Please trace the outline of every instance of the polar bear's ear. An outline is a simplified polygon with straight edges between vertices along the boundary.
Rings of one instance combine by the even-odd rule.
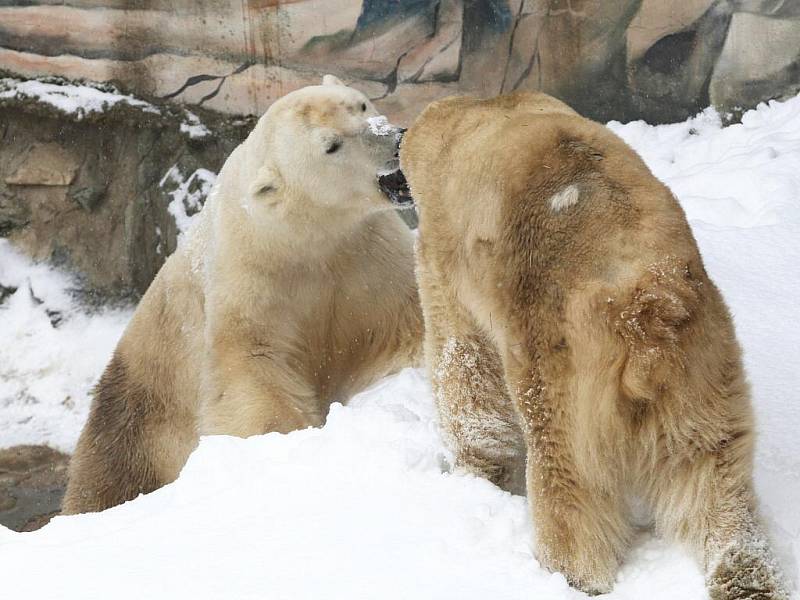
[[[323,75],[322,84],[325,85],[332,85],[345,86],[345,84],[339,79],[333,75],[329,74]]]
[[[250,196],[269,205],[273,205],[279,203],[279,196],[278,192],[281,182],[280,176],[276,169],[270,164],[264,164],[258,171],[248,190]]]

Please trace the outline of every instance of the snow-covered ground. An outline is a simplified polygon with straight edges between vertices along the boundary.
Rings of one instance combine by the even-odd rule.
[[[430,392],[422,372],[407,370],[353,399],[347,408],[335,405],[324,428],[241,439],[218,437],[203,439],[176,483],[104,513],[57,518],[39,532],[19,534],[0,528],[0,589],[7,597],[46,599],[138,598],[398,599],[563,599],[583,597],[559,575],[541,570],[531,552],[531,527],[524,498],[508,495],[485,481],[448,471],[448,455],[438,436]],[[734,316],[752,386],[760,436],[756,455],[756,482],[765,518],[785,569],[796,586],[800,558],[800,312],[800,97],[784,103],[770,103],[746,114],[742,124],[723,129],[712,110],[682,124],[654,127],[641,123],[609,126],[637,149],[658,176],[673,189],[687,212],[709,271],[725,295]],[[98,375],[129,312],[113,310],[87,317],[64,291],[71,283],[63,274],[31,264],[0,243],[0,284],[18,288],[0,308],[0,445],[44,441],[71,449],[86,411],[88,383]],[[702,574],[682,549],[643,535],[631,552],[608,599],[705,599]],[[62,321],[54,329],[46,310],[62,310]]]

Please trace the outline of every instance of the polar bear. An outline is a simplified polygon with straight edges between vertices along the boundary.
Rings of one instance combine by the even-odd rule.
[[[323,424],[331,402],[345,400],[383,376],[422,360],[422,320],[413,268],[413,236],[379,186],[376,173],[397,164],[398,129],[389,125],[362,93],[327,75],[322,85],[303,88],[276,101],[222,167],[216,187],[184,241],[163,266],[140,303],[96,389],[90,413],[71,462],[63,513],[99,511],[174,481],[201,434],[253,435],[268,432],[285,432]]]
[[[731,318],[720,294],[708,276],[682,210],[668,189],[651,174],[637,154],[605,127],[585,119],[551,96],[525,93],[485,100],[452,97],[431,104],[406,133],[400,148],[401,164],[419,211],[417,274],[425,322],[425,354],[445,435],[460,467],[514,491],[526,486],[536,533],[535,550],[542,565],[563,572],[571,583],[588,593],[609,591],[634,531],[629,509],[631,500],[647,505],[658,533],[689,545],[704,568],[712,599],[786,599],[787,593],[757,520],[752,482],[753,426],[749,393]]]

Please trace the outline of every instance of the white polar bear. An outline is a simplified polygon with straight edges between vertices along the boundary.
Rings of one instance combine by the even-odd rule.
[[[250,435],[322,425],[332,401],[342,401],[387,374],[417,362],[421,354],[422,320],[414,277],[411,234],[379,187],[376,173],[395,165],[400,130],[386,125],[365,95],[326,75],[322,85],[303,88],[276,101],[222,167],[214,192],[178,250],[168,259],[143,298],[96,389],[91,411],[71,463],[63,512],[72,513],[101,510],[157,488],[175,479],[201,434]]]

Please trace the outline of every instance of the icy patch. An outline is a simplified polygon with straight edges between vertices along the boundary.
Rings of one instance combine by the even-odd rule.
[[[201,168],[196,170],[187,177],[183,176],[177,164],[171,167],[160,181],[159,186],[163,189],[168,186],[175,188],[168,192],[172,199],[168,206],[168,210],[174,219],[180,236],[188,231],[197,213],[199,213],[215,184],[218,175],[209,170]]]
[[[366,120],[372,133],[379,136],[386,136],[395,132],[396,128],[388,122],[387,117],[381,115],[379,116],[371,117]]]
[[[118,104],[125,104],[150,113],[162,115],[162,110],[150,103],[121,93],[109,84],[79,85],[64,83],[56,83],[39,80],[21,80],[13,78],[0,78],[0,99],[11,98],[30,99],[47,104],[66,114],[75,115],[79,120],[90,114],[104,112]],[[184,110],[184,119],[180,125],[180,131],[194,138],[203,138],[211,133],[195,114]]]
[[[105,310],[89,315],[81,308],[70,293],[76,282],[69,276],[46,265],[35,263],[15,250],[7,240],[0,238],[0,448],[20,444],[47,444],[67,452],[72,450],[89,409],[91,389],[104,368],[132,313],[130,309]]]

